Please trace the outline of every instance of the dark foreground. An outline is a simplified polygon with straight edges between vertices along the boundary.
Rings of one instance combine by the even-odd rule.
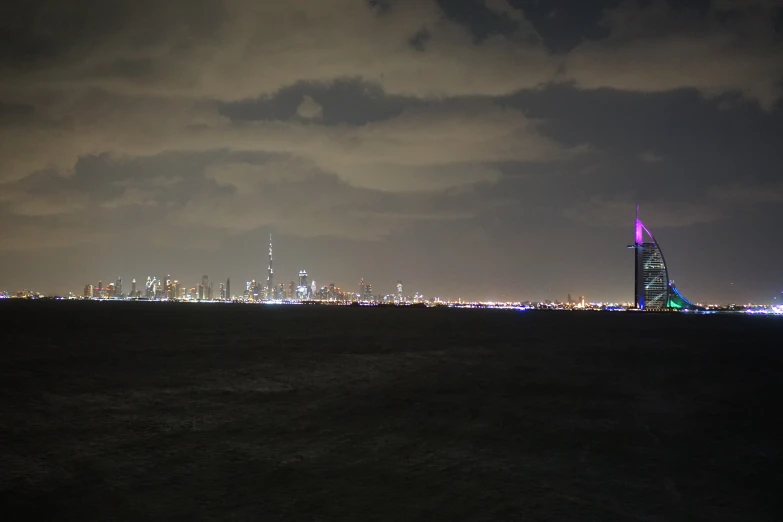
[[[148,303],[14,303],[0,304],[0,517],[4,520],[348,520],[766,521],[783,520],[780,490],[782,472],[783,321],[778,318],[710,316],[315,307],[274,307]]]

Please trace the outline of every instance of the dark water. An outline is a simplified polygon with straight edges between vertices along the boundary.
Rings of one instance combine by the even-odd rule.
[[[783,319],[759,317],[505,311],[122,303],[82,303],[8,302],[0,304],[0,507],[2,520],[414,520],[783,521],[782,472]]]

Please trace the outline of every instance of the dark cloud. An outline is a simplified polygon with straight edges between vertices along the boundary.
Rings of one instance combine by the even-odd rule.
[[[58,260],[58,270],[43,282],[59,290],[77,288],[97,270],[145,271],[173,265],[194,277],[207,268],[258,277],[258,238],[274,230],[292,266],[305,265],[338,281],[369,274],[379,279],[419,279],[421,291],[532,298],[584,292],[600,299],[628,297],[621,252],[587,260],[574,252],[603,252],[626,240],[623,229],[636,202],[671,244],[701,260],[714,246],[695,253],[686,231],[708,236],[743,223],[779,236],[771,218],[780,204],[781,80],[783,76],[782,2],[772,0],[546,2],[398,0],[151,2],[53,1],[6,1],[0,13],[0,208],[1,287],[29,286],[42,256]],[[683,264],[681,274],[700,282],[704,298],[720,294],[689,260],[667,253],[667,259]],[[776,272],[761,265],[745,293],[754,299]],[[714,274],[725,276],[737,262],[727,260]],[[735,241],[752,249],[740,229]],[[491,274],[475,278],[476,266]]]
[[[400,115],[404,110],[429,104],[438,104],[438,100],[424,100],[386,94],[378,84],[363,82],[357,79],[338,79],[331,82],[301,82],[281,89],[273,94],[238,102],[225,103],[220,106],[220,113],[231,119],[238,121],[269,120],[288,120],[294,118],[304,96],[310,96],[322,106],[322,123],[330,125],[344,124],[361,125],[374,121],[384,120]]]

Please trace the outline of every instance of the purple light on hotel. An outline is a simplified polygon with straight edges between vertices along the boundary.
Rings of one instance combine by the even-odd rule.
[[[635,242],[637,245],[643,243],[643,225],[638,216],[638,205],[637,203],[636,210],[635,233]]]

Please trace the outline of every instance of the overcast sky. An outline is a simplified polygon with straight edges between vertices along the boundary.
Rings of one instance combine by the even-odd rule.
[[[566,299],[567,292],[593,301],[633,299],[633,224],[635,203],[665,253],[671,275],[685,296],[695,301],[779,302],[783,285],[783,84],[783,2],[776,0],[611,1],[457,0],[231,0],[194,2],[190,0],[7,0],[0,9],[0,290],[80,291],[86,283],[169,275],[192,287],[206,274],[218,282],[230,277],[235,291],[248,279],[266,279],[267,236],[273,233],[277,282],[288,282],[303,268],[318,282],[358,290],[359,277],[388,293],[401,278],[407,293],[466,299]]]

